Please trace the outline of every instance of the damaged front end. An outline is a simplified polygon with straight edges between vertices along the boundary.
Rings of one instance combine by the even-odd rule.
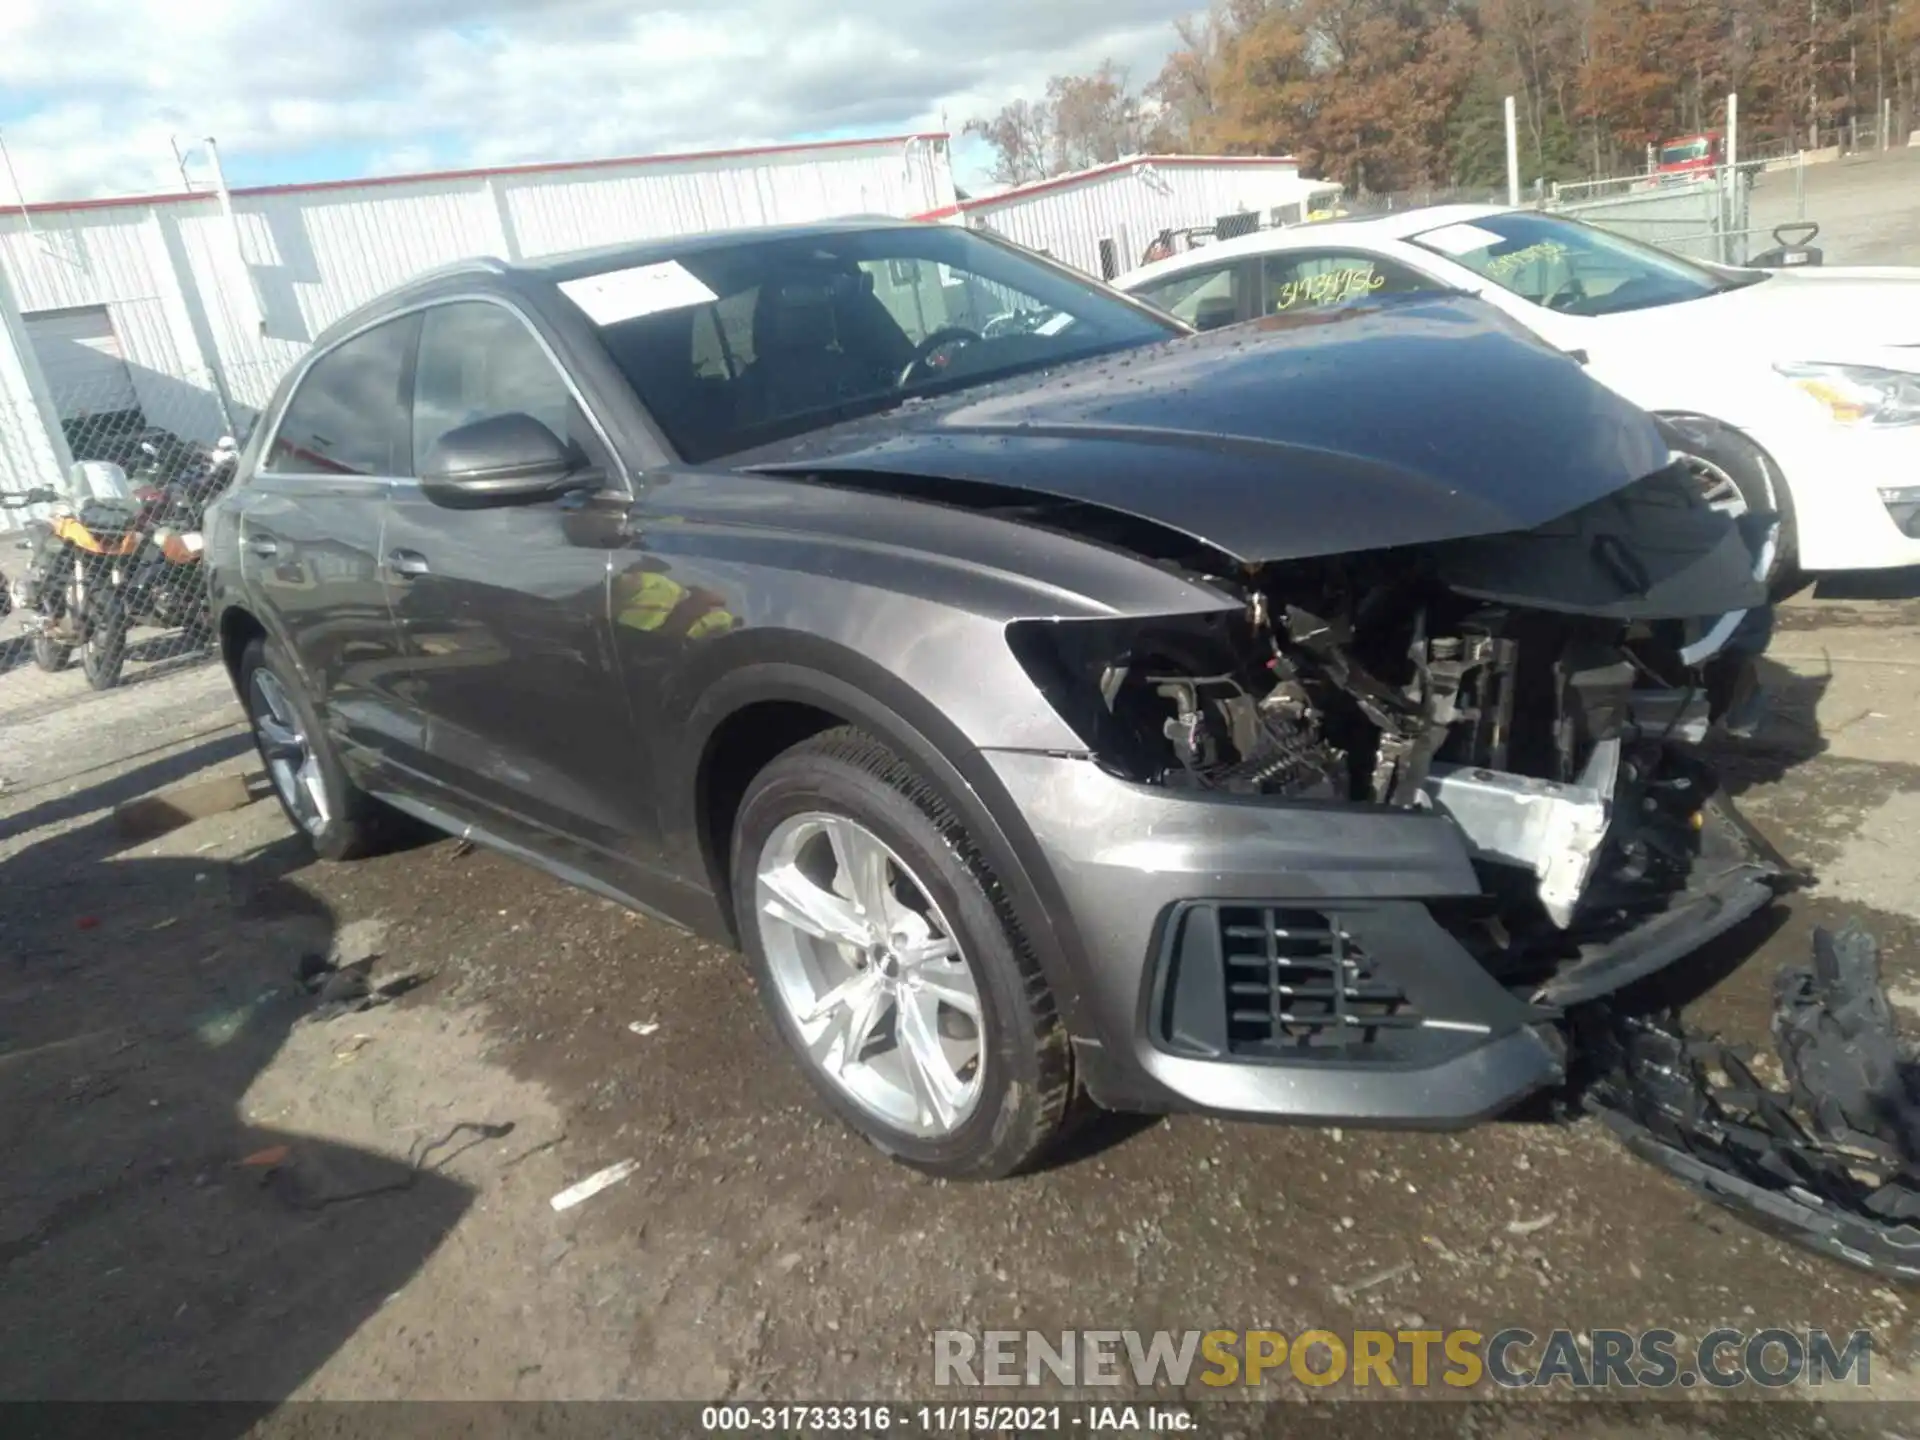
[[[1157,621],[1028,622],[1011,627],[1016,651],[1104,768],[1134,783],[1303,804],[1357,804],[1440,813],[1459,829],[1481,877],[1482,896],[1435,905],[1435,915],[1497,980],[1541,1009],[1556,1012],[1660,968],[1767,903],[1781,868],[1716,795],[1715,775],[1691,752],[1715,716],[1701,667],[1735,627],[1722,618],[1766,599],[1752,578],[1751,550],[1676,465],[1531,532],[1261,565],[1214,579],[1244,596],[1244,610]]]
[[[1415,1036],[1531,1034],[1556,1049],[1579,1112],[1596,1114],[1630,1150],[1769,1230],[1892,1279],[1920,1279],[1920,1067],[1893,1029],[1869,938],[1818,934],[1814,968],[1781,975],[1773,1030],[1787,1087],[1768,1088],[1747,1050],[1686,1033],[1674,1016],[1634,1016],[1617,1007],[1621,989],[1702,947],[1802,878],[1730,807],[1697,747],[1719,714],[1703,669],[1740,628],[1738,611],[1766,601],[1752,579],[1747,538],[1703,505],[1676,466],[1534,532],[1256,566],[1214,580],[1244,597],[1243,609],[1145,621],[1022,622],[1009,632],[1018,654],[1103,769],[1136,787],[1325,814],[1330,830],[1358,809],[1446,819],[1465,843],[1481,893],[1420,896],[1417,908],[1504,993],[1505,1012],[1470,992],[1405,902],[1222,901],[1179,906],[1165,931],[1147,1019],[1157,1076],[1199,1085],[1193,1059],[1288,1067],[1287,1114],[1422,1123],[1420,1107],[1398,1093],[1374,1106],[1318,1088],[1306,1069],[1334,1062],[1350,1088],[1370,1072],[1439,1089],[1457,1083]]]

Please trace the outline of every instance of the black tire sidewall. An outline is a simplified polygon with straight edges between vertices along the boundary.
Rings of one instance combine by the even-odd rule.
[[[35,634],[32,641],[32,652],[36,665],[44,671],[55,673],[65,668],[70,659],[70,648],[50,639],[43,634]]]
[[[1765,578],[1771,590],[1775,589],[1797,573],[1797,541],[1796,516],[1790,490],[1782,472],[1757,445],[1729,426],[1703,418],[1685,417],[1683,450],[1722,469],[1738,488],[1749,509],[1757,512],[1771,509],[1780,516],[1772,566]]]
[[[931,1172],[955,1177],[1012,1173],[1015,1149],[1024,1157],[1019,1108],[1037,1094],[1042,1079],[1021,969],[1004,926],[976,876],[935,823],[910,797],[880,778],[836,758],[800,750],[775,761],[754,781],[743,801],[734,830],[732,853],[733,900],[742,940],[769,1015],[811,1084],[843,1121],[891,1157]],[[903,1133],[859,1106],[807,1057],[797,1028],[775,988],[760,935],[755,897],[758,860],[767,839],[780,821],[811,810],[846,816],[870,828],[914,873],[952,927],[981,996],[986,1030],[981,1094],[972,1115],[951,1135],[932,1140]]]
[[[298,680],[298,674],[273,643],[256,637],[244,648],[237,670],[238,686],[257,753],[268,773],[273,794],[297,835],[305,838],[319,857],[339,861],[360,853],[367,843],[366,798],[350,780],[326,731]],[[303,730],[317,757],[331,817],[318,833],[307,828],[273,783],[255,717],[253,675],[263,667],[276,678],[300,719]]]
[[[104,600],[90,619],[81,646],[82,667],[90,686],[97,690],[112,689],[118,684],[124,666],[128,626],[125,609],[117,597]]]

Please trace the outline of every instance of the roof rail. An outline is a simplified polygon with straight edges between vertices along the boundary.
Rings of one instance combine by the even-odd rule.
[[[421,271],[408,278],[405,283],[410,285],[421,281],[464,274],[481,273],[503,275],[510,273],[512,267],[504,260],[490,255],[482,255],[463,258]]]

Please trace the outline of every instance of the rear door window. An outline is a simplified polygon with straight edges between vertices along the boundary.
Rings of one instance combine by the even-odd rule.
[[[260,468],[271,473],[400,477],[411,473],[411,443],[403,385],[419,323],[417,316],[405,316],[373,327],[329,350],[312,364],[291,397]]]
[[[1270,315],[1305,309],[1318,309],[1362,299],[1371,295],[1406,293],[1444,288],[1400,263],[1362,252],[1298,252],[1267,255],[1263,263],[1263,314]]]
[[[1246,317],[1246,267],[1243,263],[1235,262],[1184,272],[1178,275],[1146,283],[1133,290],[1135,295],[1201,330],[1217,328]]]

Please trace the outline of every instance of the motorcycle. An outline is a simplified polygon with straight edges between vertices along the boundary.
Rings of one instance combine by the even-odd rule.
[[[185,472],[157,489],[135,494],[142,501],[141,524],[150,536],[128,585],[127,608],[137,622],[187,630],[204,643],[211,633],[201,531],[207,505],[230,485],[237,466],[238,450],[231,437],[222,437],[197,473]]]
[[[76,464],[70,473],[69,494],[64,498],[49,490],[32,491],[30,503],[53,503],[52,518],[28,522],[21,546],[29,555],[23,576],[11,587],[14,604],[24,612],[35,664],[48,671],[62,670],[76,647],[81,650],[83,668],[90,686],[103,691],[119,683],[131,619],[125,596],[136,558],[148,535],[140,526],[140,508],[119,465],[90,461]]]
[[[37,488],[31,490],[15,492],[0,492],[0,509],[16,509],[57,499],[54,491]],[[4,570],[0,570],[0,620],[11,614],[14,607],[16,586],[7,580]],[[21,548],[28,548],[27,542],[21,542]]]

